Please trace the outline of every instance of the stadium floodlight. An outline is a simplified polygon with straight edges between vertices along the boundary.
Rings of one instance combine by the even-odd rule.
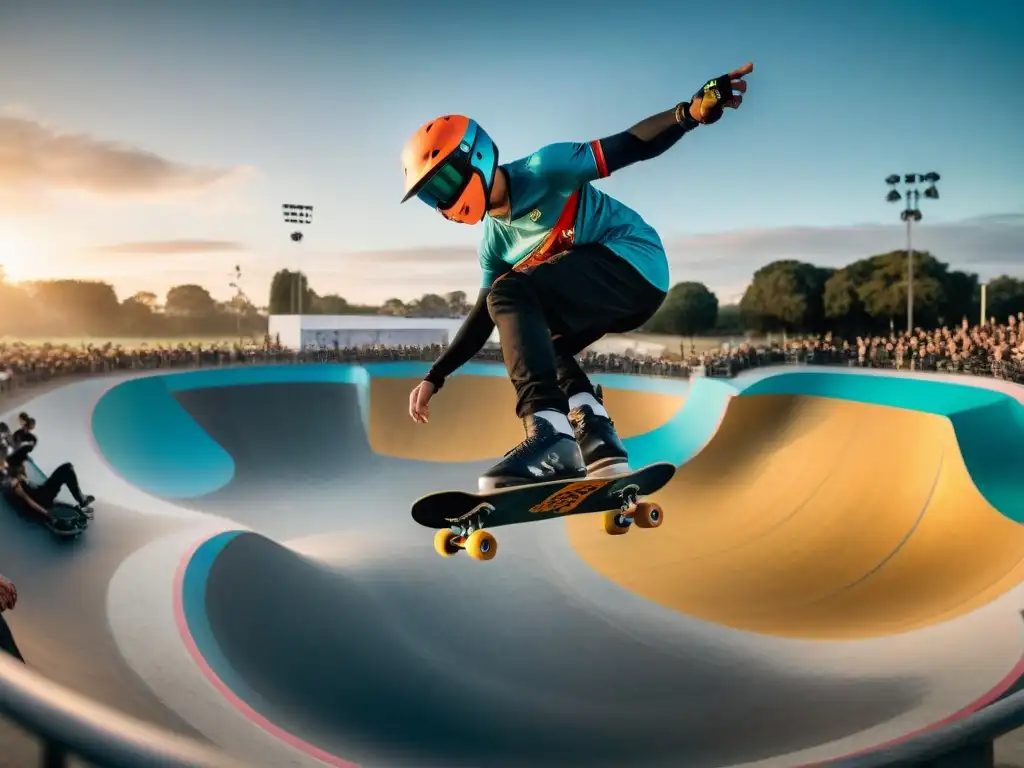
[[[286,224],[305,226],[311,225],[313,218],[313,205],[295,204],[284,203],[282,207],[284,220]],[[304,282],[300,264],[296,270],[296,279],[293,283],[292,302],[292,307],[298,315],[302,315],[302,308],[304,293],[303,284]],[[289,236],[292,242],[301,243],[304,237],[303,232],[294,229]]]
[[[309,205],[287,204],[283,204],[282,206],[285,223],[303,224],[307,225],[312,223],[313,210],[313,206]]]
[[[907,279],[907,333],[913,332],[914,290],[914,280],[912,234],[912,223],[921,221],[923,217],[918,205],[922,196],[928,199],[939,199],[939,193],[936,184],[940,179],[940,175],[935,171],[922,174],[915,173],[893,174],[886,177],[885,181],[888,186],[893,187],[898,186],[901,177],[906,188],[902,196],[896,189],[891,189],[886,196],[886,201],[890,203],[905,201],[905,205],[900,214],[900,220],[906,223]],[[925,183],[931,184],[922,194],[917,185]]]

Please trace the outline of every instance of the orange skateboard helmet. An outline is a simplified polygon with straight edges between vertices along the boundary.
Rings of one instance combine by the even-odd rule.
[[[498,149],[489,136],[475,121],[463,115],[446,115],[427,122],[416,131],[406,144],[402,152],[402,162],[405,179],[405,193],[402,203],[414,196],[438,211],[449,220],[467,224],[479,223],[485,216],[498,163]]]

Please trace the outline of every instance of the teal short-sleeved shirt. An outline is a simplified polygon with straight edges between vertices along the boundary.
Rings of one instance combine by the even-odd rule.
[[[631,264],[653,286],[667,292],[669,285],[669,269],[663,245],[657,232],[632,209],[592,186],[591,181],[608,176],[600,141],[585,143],[559,143],[548,145],[525,157],[502,165],[508,179],[511,210],[507,219],[502,221],[490,216],[485,217],[483,238],[478,248],[483,287],[489,287],[501,274],[537,264],[575,245],[600,243]]]

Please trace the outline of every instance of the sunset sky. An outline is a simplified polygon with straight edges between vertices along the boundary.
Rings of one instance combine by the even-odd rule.
[[[745,106],[716,125],[696,130],[665,156],[598,184],[637,210],[660,231],[670,255],[673,281],[705,281],[725,301],[737,298],[754,269],[774,259],[793,257],[831,265],[905,245],[897,207],[884,203],[888,173],[939,171],[942,200],[927,201],[915,244],[983,277],[1024,273],[1024,109],[1017,92],[1024,65],[1024,19],[1019,0],[899,0],[734,2],[724,5],[644,1],[476,3],[206,0],[4,0],[0,5],[0,262],[13,280],[69,276],[108,280],[123,296],[195,281],[226,298],[232,266],[242,265],[244,288],[262,305],[274,270],[301,265],[316,290],[366,302],[460,289],[474,292],[479,281],[474,249],[480,230],[451,224],[415,200],[401,207],[401,144],[421,122],[448,111],[470,114],[487,127],[508,161],[550,142],[607,136],[689,97],[705,80],[751,60],[756,67]],[[290,242],[279,212],[282,202],[312,203],[316,217],[301,248]]]

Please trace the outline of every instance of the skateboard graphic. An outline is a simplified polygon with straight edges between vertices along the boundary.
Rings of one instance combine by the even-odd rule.
[[[452,490],[436,492],[419,498],[412,504],[411,515],[419,525],[437,530],[434,540],[435,551],[443,557],[451,557],[463,549],[474,559],[485,561],[493,559],[497,553],[497,540],[486,528],[552,519],[574,514],[603,513],[604,531],[610,535],[626,534],[634,523],[638,528],[653,529],[662,525],[664,513],[658,504],[639,500],[663,488],[674,475],[676,468],[673,464],[658,462],[626,474],[603,478],[586,478],[554,481],[500,489],[492,492],[480,493]]]

